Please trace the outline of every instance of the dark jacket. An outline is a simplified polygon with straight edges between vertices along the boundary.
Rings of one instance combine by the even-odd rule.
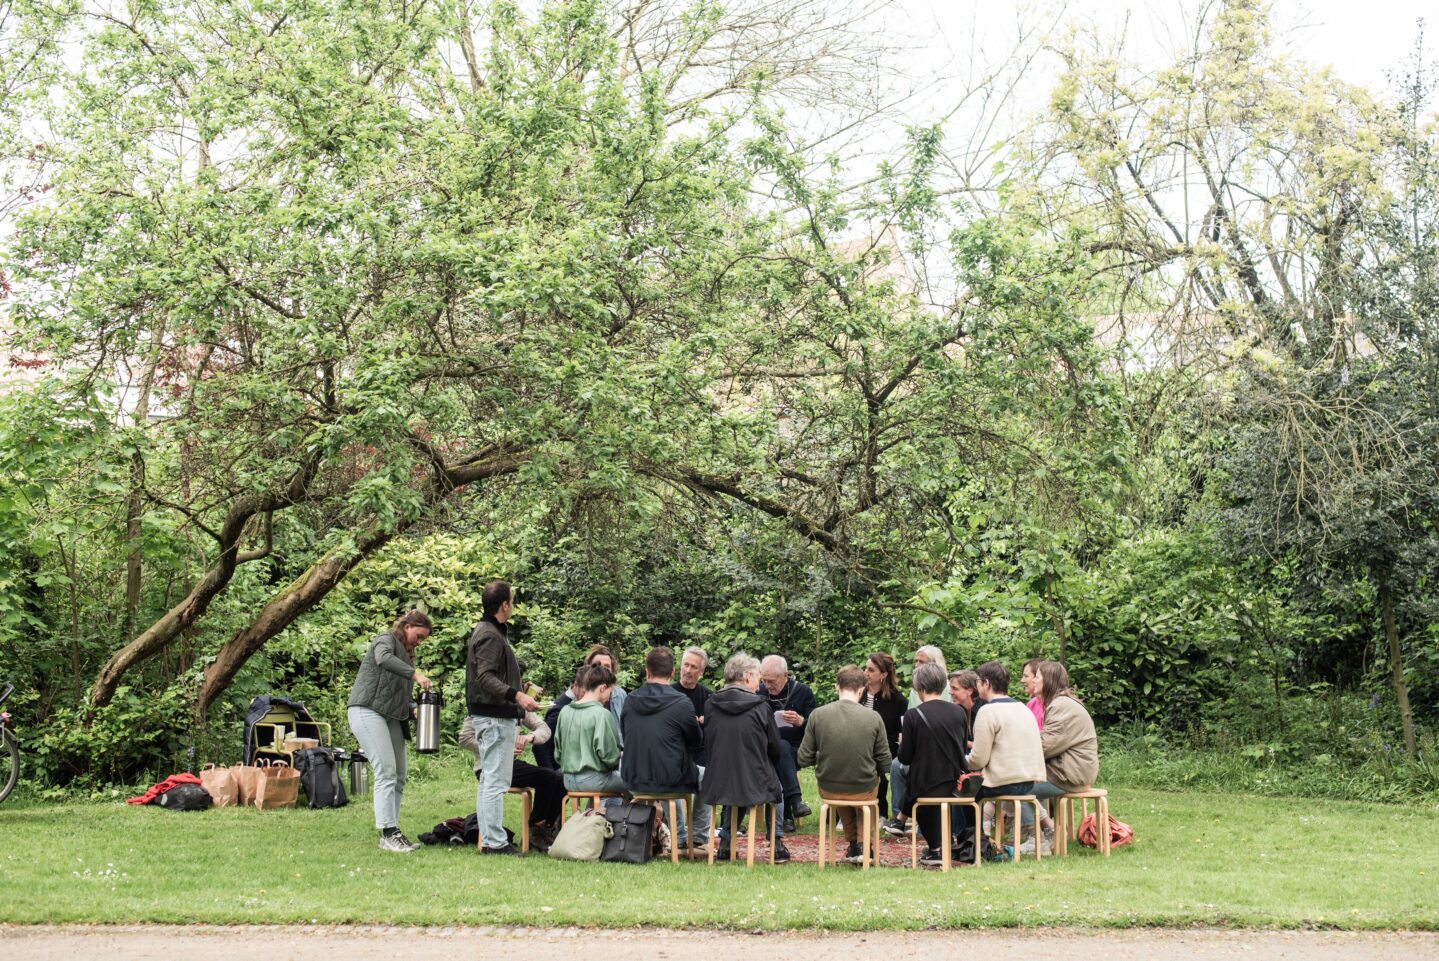
[[[761,687],[760,694],[769,698],[772,712],[787,710],[794,711],[807,720],[817,706],[815,698],[811,690],[807,685],[790,678],[779,694],[771,696],[766,689]],[[803,740],[805,725],[778,728],[780,737],[784,740],[794,742],[796,746]]]
[[[685,688],[679,680],[675,680],[670,687],[686,697],[692,703],[695,716],[704,718],[706,707],[706,702],[713,692],[701,682],[692,689]],[[702,749],[700,757],[696,760],[700,766],[707,766],[707,752]]]
[[[390,632],[375,637],[369,646],[358,670],[348,701],[348,706],[366,708],[388,719],[408,721],[411,715],[414,666],[410,653]]]
[[[959,777],[967,772],[965,746],[969,738],[967,711],[951,703],[936,699],[909,710],[902,719],[902,736],[898,758],[902,764],[908,764],[906,808],[911,799],[926,797],[945,797],[954,795]]]
[[[628,695],[622,719],[624,751],[621,767],[622,778],[630,791],[638,793],[694,793],[698,788],[699,780],[697,766],[703,748],[700,730],[689,698],[665,684],[646,683]]]
[[[467,705],[470,714],[488,717],[522,719],[523,711],[516,703],[521,677],[516,655],[507,638],[507,627],[487,615],[476,627],[467,645],[466,686]]]
[[[709,762],[700,792],[701,800],[712,805],[748,806],[780,801],[781,789],[775,766],[783,750],[768,698],[739,686],[730,686],[711,695],[708,701],[705,725],[705,742]]]
[[[887,697],[872,696],[866,691],[862,699],[863,703],[880,714],[885,726],[889,749],[892,755],[897,754],[902,719],[907,710],[907,699],[901,694],[897,692]]]
[[[555,758],[553,739],[543,744],[533,744],[532,749],[537,765],[548,770],[559,771],[559,766]],[[573,702],[574,698],[571,690],[567,689],[553,703],[545,713],[544,720],[552,732],[556,729],[558,722],[558,717],[563,708]]]

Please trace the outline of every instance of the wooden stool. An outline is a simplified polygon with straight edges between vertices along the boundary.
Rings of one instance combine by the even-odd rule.
[[[1083,817],[1087,816],[1089,799],[1096,799],[1097,827],[1097,841],[1100,852],[1107,857],[1110,853],[1109,808],[1107,798],[1107,790],[1091,787],[1080,791],[1068,792],[1057,798],[1054,817],[1055,823],[1055,854],[1067,856],[1068,842],[1071,838],[1077,839],[1078,826]],[[1081,801],[1082,813],[1080,820],[1074,817],[1074,801]]]
[[[878,799],[856,800],[827,799],[821,796],[819,814],[818,867],[822,870],[826,865],[827,859],[837,863],[837,859],[832,857],[832,844],[841,808],[859,809],[862,814],[862,870],[867,870],[872,860],[877,868],[879,861],[879,812]]]
[[[1041,809],[1039,800],[1033,795],[992,795],[982,800],[995,802],[995,815],[993,841],[997,848],[1002,847],[1005,815],[1004,804],[1012,802],[1014,814],[1014,834],[1013,859],[1016,864],[1021,860],[1020,843],[1021,839],[1022,819],[1021,813],[1022,805],[1031,805],[1034,811],[1035,859],[1040,860],[1042,856],[1042,833],[1039,828],[1041,820]]]
[[[636,803],[650,802],[664,805],[670,833],[670,859],[672,863],[678,863],[678,836],[677,832],[678,816],[677,812],[680,802],[684,802],[687,821],[687,831],[692,831],[693,823],[690,813],[693,809],[692,796],[687,794],[678,794],[664,793],[654,794],[636,793],[631,795],[631,800]],[[693,859],[692,844],[687,846],[686,856],[689,861]]]
[[[918,798],[914,804],[910,819],[911,847],[911,868],[918,868],[919,862],[918,841],[920,836],[917,815],[919,808],[923,806],[936,806],[940,808],[941,822],[941,837],[946,842],[943,849],[941,870],[947,872],[952,868],[952,821],[951,808],[956,807],[968,807],[973,810],[975,821],[974,865],[979,867],[981,843],[980,832],[982,825],[980,804],[972,798],[946,797]]]
[[[572,791],[567,793],[562,802],[561,825],[565,822],[570,814],[570,807],[573,800],[574,813],[579,814],[582,809],[581,802],[588,800],[588,809],[593,810],[608,798],[624,798],[622,793],[594,791]]]
[[[521,823],[521,849],[522,853],[528,854],[530,849],[530,823],[533,807],[533,789],[525,787],[510,787],[506,793],[521,795],[522,816]],[[479,843],[483,844],[482,837]]]
[[[749,820],[747,831],[748,845],[746,865],[751,869],[754,864],[754,848],[757,821],[762,817],[768,816],[770,821],[769,838],[769,856],[770,864],[774,865],[776,842],[775,803],[768,802],[763,804],[750,806],[747,811]],[[739,811],[738,806],[728,806],[730,811],[730,822],[729,841],[730,859],[733,860],[737,842]],[[709,846],[708,864],[713,865],[715,861],[717,844],[711,842]]]

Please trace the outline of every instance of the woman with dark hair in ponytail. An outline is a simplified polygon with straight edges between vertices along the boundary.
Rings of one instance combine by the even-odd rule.
[[[390,630],[373,638],[360,665],[348,702],[348,723],[374,771],[373,801],[376,827],[380,832],[380,849],[404,854],[419,847],[399,832],[398,819],[406,772],[404,725],[412,715],[412,684],[429,689],[432,682],[413,666],[413,652],[432,631],[431,621],[423,611],[411,610],[395,621]]]

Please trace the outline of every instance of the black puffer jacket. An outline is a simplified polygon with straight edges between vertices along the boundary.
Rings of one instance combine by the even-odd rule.
[[[629,790],[636,793],[694,793],[698,788],[699,779],[696,764],[702,753],[703,742],[690,699],[666,684],[645,683],[627,696],[622,717],[624,751],[620,773]]]
[[[708,700],[704,734],[708,763],[700,794],[702,801],[714,805],[748,806],[779,801],[782,789],[774,767],[783,749],[768,698],[739,686],[730,686],[712,695]]]

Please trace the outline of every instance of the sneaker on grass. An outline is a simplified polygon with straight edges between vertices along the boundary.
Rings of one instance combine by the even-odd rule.
[[[928,847],[920,859],[920,864],[926,866],[943,866],[944,860],[943,852],[937,849]]]
[[[861,864],[863,861],[863,846],[857,842],[850,842],[847,847],[847,851],[844,862],[854,864]]]
[[[789,851],[782,841],[776,843],[774,854],[774,863],[779,864],[788,863],[791,856]]]
[[[389,835],[382,835],[379,840],[379,850],[397,853],[410,853],[417,849],[418,845],[413,844],[401,834],[397,832]]]
[[[881,826],[882,832],[893,837],[908,837],[909,833],[909,825],[907,821],[896,818],[892,818],[883,822]]]

